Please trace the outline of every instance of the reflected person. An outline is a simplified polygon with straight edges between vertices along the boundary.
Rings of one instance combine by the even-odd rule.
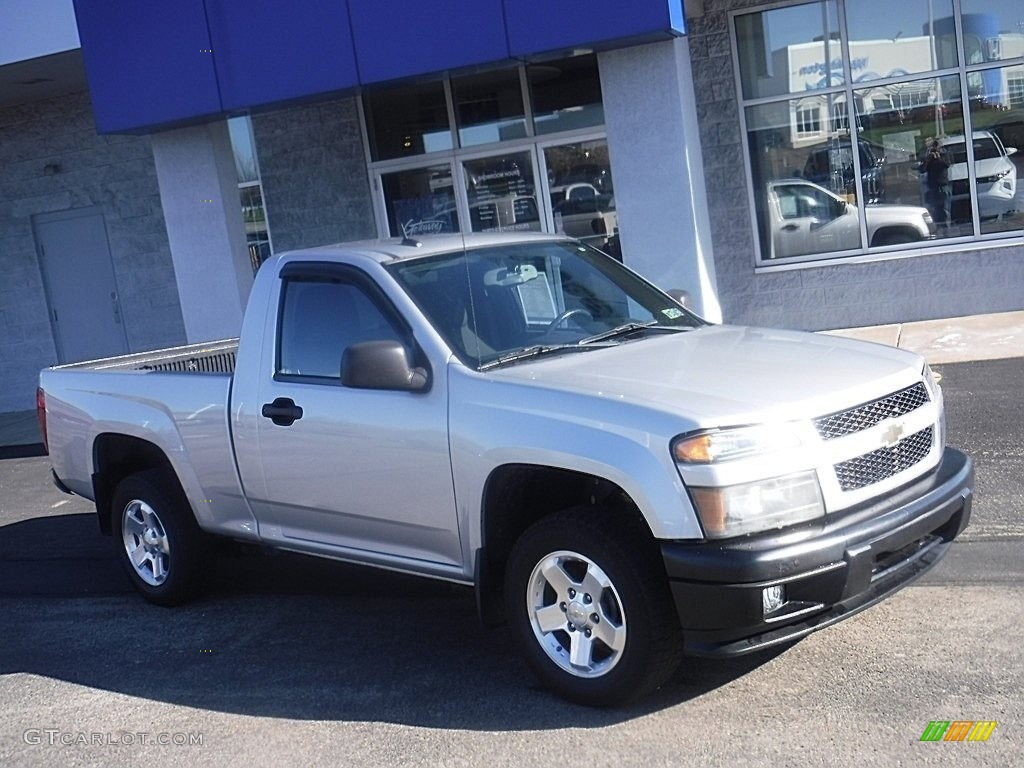
[[[948,171],[950,163],[946,152],[937,139],[933,139],[930,143],[928,151],[921,163],[919,169],[921,173],[925,174],[926,190],[925,204],[937,226],[948,226],[950,223],[951,194],[948,176]]]

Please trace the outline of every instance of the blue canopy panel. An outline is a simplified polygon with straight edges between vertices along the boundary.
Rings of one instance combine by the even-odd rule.
[[[140,132],[196,122],[234,112],[356,90],[363,86],[485,65],[540,58],[580,48],[601,49],[666,39],[684,34],[683,0],[484,0],[306,0],[290,3],[279,0],[181,0],[143,3],[136,0],[75,0],[76,14],[98,132]]]

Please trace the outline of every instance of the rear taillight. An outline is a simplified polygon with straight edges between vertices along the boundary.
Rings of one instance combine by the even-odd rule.
[[[45,395],[43,389],[39,387],[36,394],[36,404],[37,416],[44,449],[48,454],[48,440],[46,418],[46,414]]]

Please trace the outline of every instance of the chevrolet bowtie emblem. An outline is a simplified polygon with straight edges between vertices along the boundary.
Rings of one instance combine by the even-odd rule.
[[[882,435],[883,445],[888,448],[894,446],[899,442],[903,435],[905,430],[903,424],[898,422],[893,422],[885,429]]]

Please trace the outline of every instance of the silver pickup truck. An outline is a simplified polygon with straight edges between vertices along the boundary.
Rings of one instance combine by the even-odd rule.
[[[885,597],[934,564],[969,522],[973,477],[970,459],[945,445],[942,394],[921,356],[887,347],[813,334],[708,324],[611,258],[574,240],[544,235],[452,235],[350,244],[282,254],[263,264],[256,277],[239,339],[46,369],[37,399],[58,487],[96,501],[99,522],[139,592],[154,603],[173,605],[193,596],[207,579],[219,537],[472,585],[485,623],[506,626],[540,680],[563,697],[593,705],[618,704],[660,685],[684,655],[729,656],[785,643],[837,622]]]

